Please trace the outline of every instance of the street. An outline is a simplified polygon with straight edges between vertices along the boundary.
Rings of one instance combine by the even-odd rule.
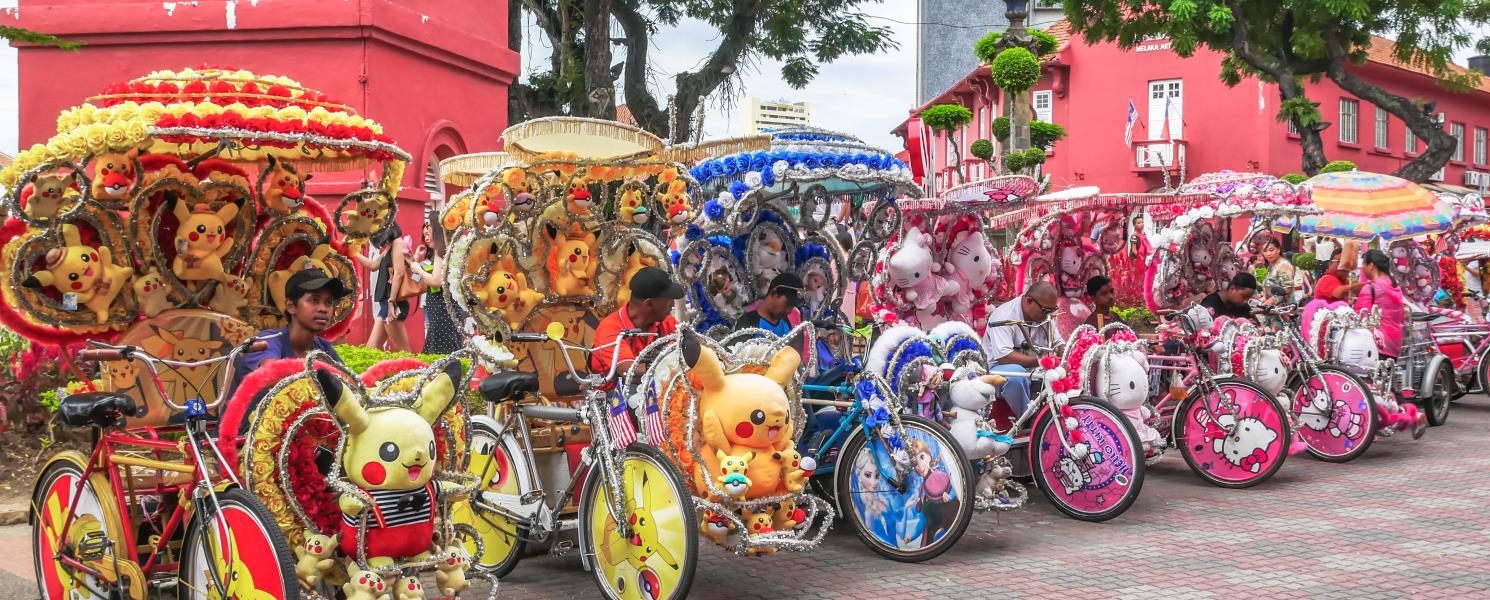
[[[1485,486],[1490,457],[1479,451],[1490,425],[1490,399],[1475,396],[1456,403],[1448,423],[1415,442],[1404,436],[1378,440],[1364,457],[1344,466],[1321,462],[1304,455],[1294,455],[1272,481],[1251,490],[1226,490],[1210,486],[1191,474],[1177,454],[1151,469],[1138,503],[1122,517],[1099,525],[1064,518],[1037,497],[1024,510],[1001,515],[977,514],[961,543],[940,558],[921,565],[896,564],[870,552],[850,531],[838,527],[815,552],[743,560],[704,543],[692,597],[712,600],[816,598],[1034,598],[1058,596],[1088,598],[1490,598],[1490,487]],[[501,584],[500,598],[596,598],[595,584],[573,558],[527,558]],[[0,598],[34,598],[25,526],[0,529],[0,584]],[[484,597],[485,590],[472,590],[471,597]]]

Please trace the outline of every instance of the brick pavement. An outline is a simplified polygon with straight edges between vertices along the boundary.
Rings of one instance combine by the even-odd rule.
[[[1225,490],[1208,485],[1190,473],[1176,454],[1150,470],[1141,498],[1123,517],[1098,525],[1066,519],[1036,496],[1029,506],[1015,513],[976,515],[962,542],[938,559],[914,566],[884,560],[863,546],[852,532],[840,527],[814,552],[742,560],[704,542],[692,597],[713,600],[852,598],[1036,598],[1056,596],[1091,598],[1490,598],[1490,455],[1478,450],[1490,429],[1490,398],[1476,397],[1457,402],[1449,423],[1415,442],[1402,436],[1377,441],[1364,457],[1340,466],[1294,455],[1271,482],[1250,490]],[[528,557],[501,584],[501,598],[532,600],[598,597],[593,581],[573,558]],[[13,565],[30,565],[27,538],[0,536],[0,554],[21,560],[0,561],[0,567],[28,580],[33,574]],[[16,577],[0,572],[0,598],[8,598],[24,588]]]

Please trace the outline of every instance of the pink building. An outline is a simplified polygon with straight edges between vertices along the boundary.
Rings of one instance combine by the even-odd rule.
[[[1166,169],[1172,182],[1217,170],[1259,171],[1277,175],[1301,171],[1301,143],[1289,124],[1276,121],[1280,99],[1275,86],[1250,79],[1230,88],[1218,79],[1221,54],[1200,49],[1188,60],[1175,55],[1167,39],[1153,39],[1127,51],[1111,43],[1087,44],[1071,32],[1068,22],[1059,21],[1046,30],[1060,41],[1059,51],[1044,60],[1044,75],[1032,95],[1037,119],[1063,125],[1070,136],[1054,145],[1043,168],[1056,187],[1098,185],[1105,191],[1138,191],[1162,187]],[[1447,129],[1461,140],[1459,152],[1437,177],[1437,182],[1480,188],[1489,180],[1490,78],[1475,90],[1457,94],[1436,85],[1431,77],[1391,58],[1392,41],[1378,37],[1368,63],[1358,68],[1363,75],[1395,94],[1436,103],[1435,110]],[[1309,85],[1308,93],[1330,125],[1323,133],[1328,159],[1353,161],[1362,170],[1391,173],[1427,146],[1411,136],[1401,120],[1325,81]],[[991,122],[998,114],[999,91],[991,82],[987,66],[981,66],[924,106],[915,108],[895,132],[906,138],[913,165],[922,164],[929,188],[937,192],[959,182],[951,167],[952,147],[948,137],[926,131],[917,117],[920,111],[934,104],[957,103],[974,110],[974,120],[958,138],[970,180],[989,176],[989,166],[968,154],[967,147],[976,139],[991,138]],[[1131,147],[1124,141],[1129,102],[1136,110]]]
[[[122,0],[100,3],[65,0],[20,0],[17,11],[7,11],[1,22],[88,43],[79,53],[22,45],[18,53],[20,101],[19,142],[23,148],[52,136],[58,113],[99,92],[106,84],[128,80],[158,69],[177,69],[205,64],[234,66],[258,73],[284,75],[338,99],[384,125],[386,132],[413,157],[400,194],[399,225],[417,238],[425,204],[446,192],[435,177],[437,161],[460,153],[496,150],[499,136],[507,124],[507,89],[519,70],[519,56],[507,47],[508,13],[506,0],[196,0],[192,1]],[[310,182],[308,192],[330,206],[361,185],[359,174],[318,176]],[[411,343],[417,348],[423,337],[421,314],[410,316]],[[365,313],[349,338],[364,340],[372,319]]]

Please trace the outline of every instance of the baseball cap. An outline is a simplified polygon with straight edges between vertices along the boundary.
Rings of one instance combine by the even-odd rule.
[[[800,292],[803,288],[803,282],[796,274],[790,273],[781,273],[774,277],[769,284],[768,293],[778,293],[786,297],[790,300],[795,301],[798,297]]]
[[[641,269],[632,277],[629,288],[632,298],[640,300],[657,298],[680,299],[684,297],[685,293],[684,289],[672,280],[668,273],[657,267],[648,266]]]
[[[323,289],[328,289],[334,298],[341,298],[352,292],[346,288],[341,280],[330,276],[324,271],[320,269],[306,269],[294,273],[287,282],[285,288],[285,297],[287,301],[294,301],[307,293]]]

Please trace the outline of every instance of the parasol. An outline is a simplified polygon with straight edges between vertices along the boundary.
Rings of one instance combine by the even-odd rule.
[[[1367,241],[1379,240],[1385,243],[1448,231],[1453,227],[1457,211],[1455,207],[1417,184],[1394,176],[1356,171],[1321,174],[1303,183],[1321,214],[1301,217],[1298,230],[1305,234],[1341,237]]]

